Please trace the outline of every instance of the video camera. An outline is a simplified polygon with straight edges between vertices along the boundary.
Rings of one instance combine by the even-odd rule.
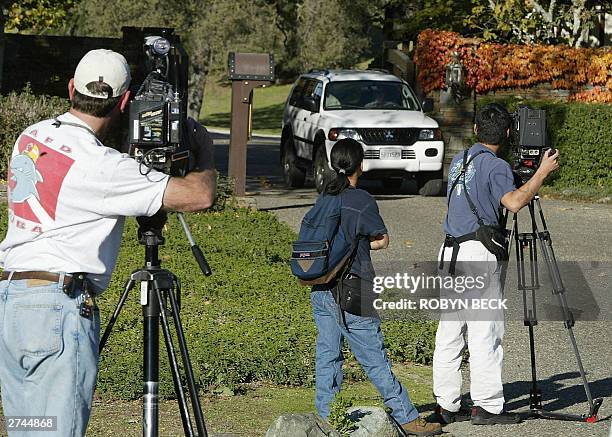
[[[141,164],[141,173],[145,174],[154,169],[175,176],[183,176],[188,172],[192,161],[186,134],[187,124],[187,80],[188,58],[178,36],[172,34],[172,30],[166,30],[159,36],[147,36],[144,40],[144,70],[146,76],[130,104],[129,113],[129,154]]]
[[[511,114],[512,121],[510,137],[513,153],[513,162],[512,166],[513,170],[521,179],[524,183],[533,175],[540,165],[543,156],[546,150],[550,148],[547,127],[546,111],[539,109],[532,109],[527,106],[523,106],[518,108],[515,112]]]

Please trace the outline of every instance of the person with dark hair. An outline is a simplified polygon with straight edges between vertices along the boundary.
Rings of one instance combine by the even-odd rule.
[[[463,152],[458,153],[450,163],[448,181],[448,212],[444,223],[445,241],[440,249],[438,258],[441,274],[458,275],[455,271],[457,263],[461,263],[462,272],[479,272],[486,278],[486,287],[463,290],[463,296],[473,296],[477,298],[499,299],[503,298],[501,278],[502,261],[508,259],[502,207],[516,213],[535,196],[547,176],[558,168],[558,151],[551,150],[546,152],[538,169],[531,179],[517,189],[510,164],[497,156],[509,138],[511,118],[507,110],[499,104],[489,104],[477,111],[474,129],[478,142]],[[441,424],[469,420],[474,424],[511,424],[520,422],[519,415],[504,412],[504,398],[502,382],[504,319],[503,311],[483,312],[479,313],[471,310],[442,313],[438,327],[433,363],[433,390],[437,402],[436,413]],[[464,336],[466,332],[469,352],[472,408],[471,413],[461,410],[461,364],[466,343]]]
[[[216,185],[211,139],[204,128],[192,120],[188,120],[190,146],[196,155],[197,169],[180,179],[152,170],[143,175],[139,164],[132,158],[104,145],[103,141],[116,129],[129,100],[130,68],[123,56],[113,51],[100,49],[88,52],[80,61],[67,88],[73,108],[56,118],[39,122],[25,129],[16,142],[10,163],[8,189],[8,231],[0,246],[0,265],[3,269],[0,279],[0,378],[3,411],[6,416],[45,417],[56,423],[44,422],[55,436],[70,437],[84,436],[90,414],[98,367],[100,316],[95,300],[107,287],[116,262],[126,216],[152,216],[161,210],[191,211],[207,209],[214,201]],[[9,436],[17,435],[8,429]]]
[[[343,377],[342,366],[344,359],[342,352],[342,343],[345,338],[352,352],[382,396],[386,406],[392,410],[391,415],[408,435],[433,435],[441,433],[441,425],[427,423],[420,415],[410,400],[406,390],[393,374],[384,346],[379,317],[359,315],[341,311],[331,291],[337,283],[314,286],[311,295],[313,313],[318,332],[316,346],[316,407],[320,416],[327,419],[334,396],[340,389]],[[357,278],[371,282],[375,275],[369,251],[388,248],[389,237],[375,200],[366,191],[356,188],[359,177],[362,173],[363,149],[360,143],[352,139],[342,139],[333,146],[330,158],[331,165],[337,176],[331,180],[320,196],[341,196],[340,227],[350,241],[358,240],[356,254],[346,279]]]

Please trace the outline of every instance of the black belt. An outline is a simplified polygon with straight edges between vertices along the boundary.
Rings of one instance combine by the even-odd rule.
[[[447,234],[444,242],[444,246],[440,258],[439,269],[442,270],[443,268],[445,251],[446,247],[452,247],[452,251],[451,258],[448,271],[450,275],[455,275],[455,267],[460,246],[461,243],[468,241],[476,240],[476,232],[472,232],[458,237],[454,237],[448,234]]]

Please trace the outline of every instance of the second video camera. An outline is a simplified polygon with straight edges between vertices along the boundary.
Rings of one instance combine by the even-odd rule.
[[[534,109],[524,106],[519,108],[511,115],[512,119],[511,135],[510,136],[513,153],[513,170],[524,182],[532,176],[538,168],[546,150],[550,148],[547,130],[547,125],[546,110]]]

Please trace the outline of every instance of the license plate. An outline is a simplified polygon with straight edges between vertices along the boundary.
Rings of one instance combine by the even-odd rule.
[[[383,160],[397,160],[401,159],[401,149],[397,148],[381,148],[380,151],[380,159]]]

